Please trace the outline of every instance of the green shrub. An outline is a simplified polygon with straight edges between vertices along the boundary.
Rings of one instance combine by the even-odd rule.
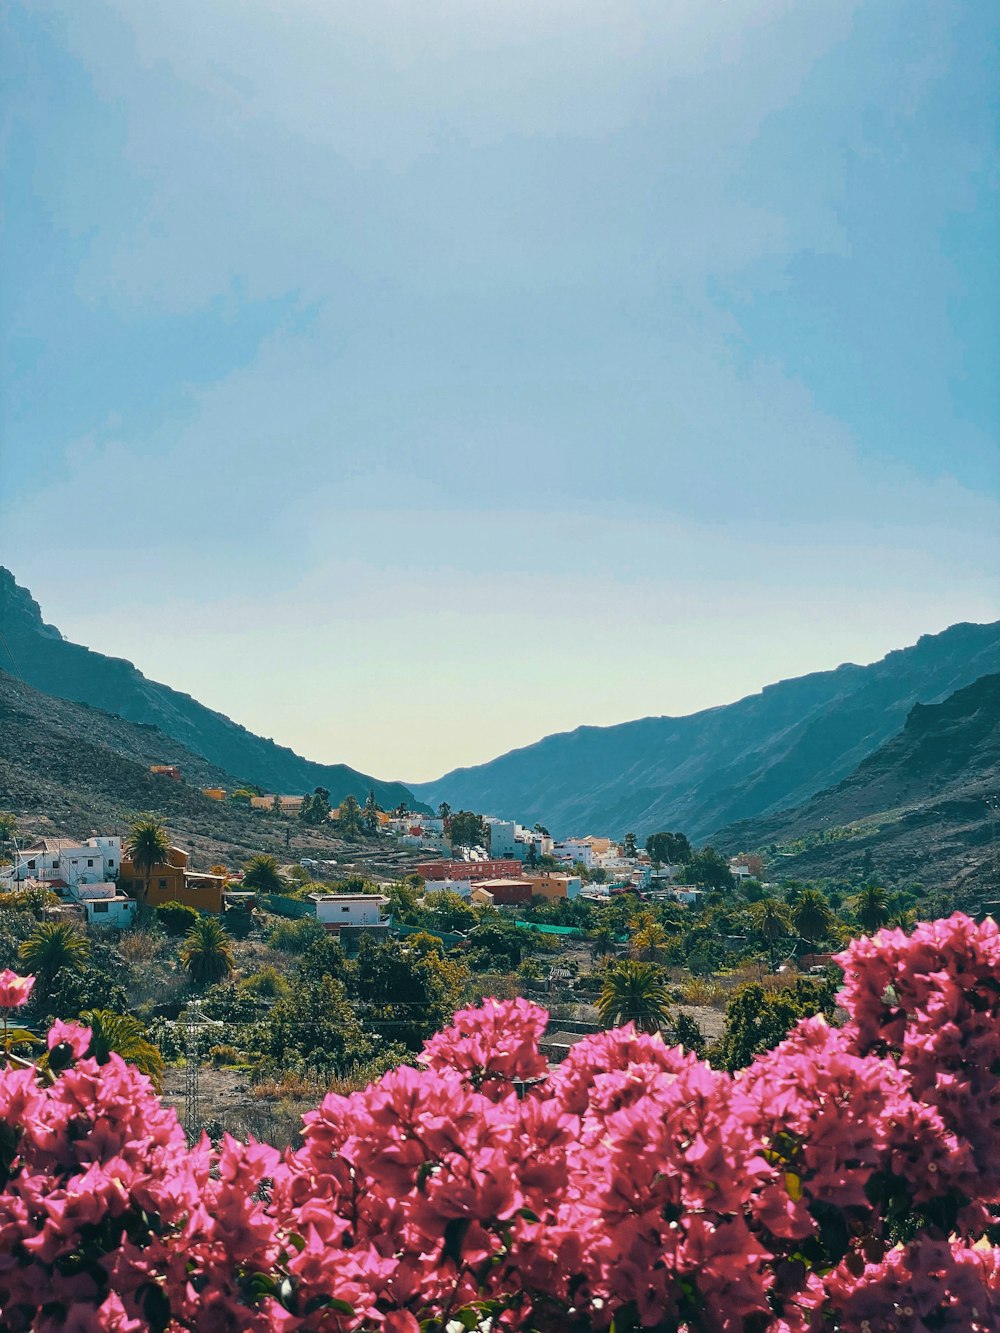
[[[242,1056],[237,1048],[229,1044],[218,1044],[211,1047],[209,1054],[212,1061],[217,1067],[237,1065],[242,1062]]]
[[[156,918],[160,925],[170,934],[175,936],[185,934],[200,919],[200,915],[195,908],[181,903],[173,902],[160,905],[155,908]]]
[[[315,940],[326,937],[326,933],[322,925],[313,917],[306,917],[296,920],[279,920],[268,934],[267,940],[271,947],[288,953],[302,953]]]
[[[289,989],[289,982],[272,966],[267,966],[238,983],[238,990],[263,998],[277,998],[287,994]]]

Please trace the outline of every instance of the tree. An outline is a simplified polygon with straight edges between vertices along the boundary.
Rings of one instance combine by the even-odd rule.
[[[745,1067],[759,1054],[771,1049],[785,1039],[791,1029],[800,1019],[823,1012],[831,1016],[835,1004],[834,987],[827,983],[801,978],[793,986],[775,991],[766,991],[760,984],[753,982],[740,987],[733,995],[727,1006],[724,1033],[712,1055],[713,1063],[731,1071]]]
[[[735,881],[729,869],[727,861],[711,847],[706,847],[686,858],[683,874],[686,882],[698,884],[712,889],[729,890],[734,889]]]
[[[16,838],[17,826],[16,817],[11,813],[0,813],[0,858],[6,860],[7,844]]]
[[[378,815],[382,811],[376,800],[373,787],[369,792],[364,806],[362,822],[366,833],[373,835],[377,832],[379,825]]]
[[[643,925],[632,939],[632,949],[634,957],[647,962],[661,962],[671,943],[671,938],[660,923],[653,921]]]
[[[409,813],[409,807],[405,800],[402,800],[393,812],[396,817],[401,819],[406,817]]]
[[[361,807],[355,796],[349,793],[343,799],[340,805],[337,821],[339,834],[349,840],[357,838],[361,831]]]
[[[437,950],[417,949],[409,942],[405,945],[395,940],[378,941],[364,935],[358,954],[353,988],[362,1006],[360,1017],[389,1039],[404,1042],[411,1050],[418,1050],[423,1042],[450,1020],[460,999],[468,973],[461,964],[444,961]]]
[[[538,857],[534,841],[531,841],[528,845],[525,864],[529,868],[536,868],[538,864]]]
[[[279,863],[273,855],[266,853],[259,853],[252,856],[246,863],[243,880],[243,886],[270,893],[280,893],[286,886],[279,870]]]
[[[615,934],[608,926],[604,925],[595,930],[590,938],[590,944],[592,959],[606,956],[615,952]]]
[[[633,1022],[638,1030],[654,1034],[666,1025],[669,1013],[669,995],[662,971],[654,964],[624,959],[608,967],[597,1007],[602,1022],[608,1027]]]
[[[429,925],[448,932],[464,932],[472,930],[477,924],[476,912],[468,902],[459,895],[450,890],[441,890],[425,894],[424,907]]]
[[[302,822],[316,826],[324,824],[328,819],[331,813],[330,794],[328,789],[319,786],[314,789],[313,794],[304,798],[300,814]]]
[[[211,917],[204,917],[194,924],[185,937],[179,952],[180,961],[194,982],[199,985],[214,984],[230,974],[235,968],[235,961],[229,936],[219,921]]]
[[[447,824],[451,814],[451,807],[449,803],[444,801],[439,804],[437,811],[437,815]]]
[[[540,823],[536,823],[533,827],[533,831],[538,833],[545,837],[551,837],[549,829]]]
[[[869,933],[873,933],[888,923],[889,911],[887,896],[883,888],[875,884],[869,884],[855,897],[853,905],[855,914],[860,925]]]
[[[145,1026],[136,1018],[104,1009],[89,1009],[79,1013],[79,1021],[91,1029],[91,1041],[87,1054],[102,1065],[108,1063],[111,1054],[115,1053],[149,1077],[157,1091],[162,1091],[164,1064],[160,1051],[149,1041]]]
[[[625,858],[635,858],[637,854],[637,840],[634,832],[627,832],[622,845],[622,853]]]
[[[153,870],[159,865],[166,864],[170,848],[169,840],[163,824],[155,818],[143,817],[133,822],[124,850],[125,855],[143,879],[143,887],[140,902],[145,903],[148,897]]]
[[[486,826],[481,816],[470,811],[461,810],[450,816],[449,835],[453,849],[468,848],[485,845],[487,837]]]
[[[648,837],[645,844],[647,853],[654,865],[685,863],[692,858],[692,849],[688,839],[683,833],[657,832]]]
[[[281,801],[279,795],[275,794],[272,799],[271,806],[272,813],[277,817],[281,815]]]
[[[43,996],[49,991],[58,973],[63,970],[78,974],[83,972],[90,955],[90,946],[86,938],[67,922],[44,922],[38,925],[26,941],[20,946],[19,957],[37,980],[37,987]]]
[[[364,1030],[347,996],[344,983],[336,977],[325,973],[317,979],[301,978],[293,984],[290,995],[279,1000],[273,1007],[261,1032],[262,1050],[283,1067],[298,1064],[321,1071],[327,1076],[345,1072],[359,1062],[371,1058],[377,1049],[377,1040]]]
[[[794,909],[793,922],[801,937],[813,947],[819,939],[828,935],[834,924],[834,915],[826,898],[820,890],[813,888],[802,889]]]
[[[756,935],[768,946],[772,946],[789,934],[791,923],[787,907],[776,899],[767,897],[754,904],[749,911]]]

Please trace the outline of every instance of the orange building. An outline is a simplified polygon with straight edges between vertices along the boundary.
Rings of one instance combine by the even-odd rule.
[[[150,875],[147,902],[151,907],[175,902],[184,904],[204,913],[221,914],[223,907],[223,894],[226,881],[224,876],[187,871],[188,853],[176,847],[170,847],[165,864],[154,866]],[[128,859],[122,859],[118,883],[120,890],[136,898],[141,898],[145,885],[145,878]]]
[[[176,782],[181,782],[181,771],[179,767],[175,765],[163,765],[158,764],[149,766],[150,773],[159,776],[165,776]]]
[[[225,801],[227,794],[226,789],[215,787],[207,787],[201,789],[202,793],[206,796],[215,801],[221,802]]]
[[[540,872],[525,874],[524,878],[530,883],[533,896],[549,899],[563,899],[576,895],[571,894],[571,885],[575,885],[577,893],[580,883],[579,878],[561,873]]]

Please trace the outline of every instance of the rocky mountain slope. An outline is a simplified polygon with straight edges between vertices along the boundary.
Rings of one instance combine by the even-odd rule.
[[[334,805],[350,792],[363,802],[372,787],[381,805],[389,809],[404,801],[413,805],[413,794],[399,783],[381,782],[344,765],[327,765],[309,761],[269,739],[264,739],[185,694],[146,678],[131,662],[107,656],[66,640],[55,626],[44,624],[39,606],[7,569],[0,567],[0,626],[10,655],[0,646],[0,667],[17,672],[31,687],[64,700],[85,703],[135,723],[151,724],[198,756],[244,781],[255,783],[268,790],[296,794],[321,786],[329,788]]]
[[[937,702],[984,675],[1000,670],[1000,622],[989,624],[959,624],[866,666],[851,664],[774,684],[733,704],[682,717],[648,718],[610,727],[586,727],[552,736],[476,767],[456,770],[433,782],[413,785],[414,792],[425,800],[546,824],[555,835],[635,832],[641,837],[658,829],[681,829],[698,841],[731,824],[792,807],[849,775],[859,763],[901,729],[913,704]]]
[[[232,802],[217,802],[202,794],[201,785],[235,786],[234,778],[151,725],[133,723],[90,706],[43,695],[0,670],[0,810],[15,814],[23,837],[39,834],[86,836],[99,831],[126,831],[132,816],[148,811],[163,819],[173,837],[193,854],[196,864],[206,867],[221,859],[237,865],[251,853],[267,849],[285,858],[301,855],[341,856],[334,829],[307,829],[297,821],[277,820],[267,813],[252,812]],[[149,764],[177,764],[185,780],[180,783],[149,773]],[[286,829],[295,849],[286,849]]]
[[[770,871],[798,876],[849,875],[868,869],[896,880],[912,876],[933,884],[977,887],[983,894],[1000,892],[996,817],[988,801],[1000,798],[1000,674],[989,674],[935,705],[914,705],[901,732],[865,759],[850,776],[799,806],[761,820],[741,822],[719,832],[714,841],[728,851],[759,847],[769,853]]]

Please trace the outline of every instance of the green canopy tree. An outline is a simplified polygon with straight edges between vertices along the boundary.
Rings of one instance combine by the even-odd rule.
[[[887,924],[889,919],[889,906],[886,892],[881,886],[870,884],[865,886],[855,898],[853,904],[855,915],[861,926],[871,934]]]
[[[379,825],[378,816],[381,812],[381,808],[378,804],[375,795],[373,787],[369,792],[362,813],[362,821],[366,834],[373,835],[378,831]]]
[[[449,836],[453,849],[468,848],[485,845],[487,840],[487,831],[485,823],[481,816],[471,811],[461,810],[451,814],[449,824]]]
[[[360,804],[352,794],[348,794],[341,800],[337,821],[338,831],[345,839],[354,839],[360,835],[362,826]]]
[[[157,1091],[162,1091],[164,1064],[161,1052],[149,1041],[146,1027],[137,1018],[103,1009],[91,1009],[80,1012],[79,1021],[91,1029],[91,1039],[87,1054],[102,1064],[107,1064],[113,1052],[149,1077]]]
[[[692,855],[692,848],[686,835],[679,832],[655,832],[646,839],[646,850],[654,865],[687,863]]]
[[[20,945],[19,956],[26,969],[36,976],[36,985],[43,996],[49,992],[58,973],[64,970],[71,973],[81,974],[85,970],[90,954],[90,945],[86,938],[70,924],[65,922],[43,922],[37,926],[29,937]]]
[[[185,936],[179,952],[180,961],[196,985],[216,984],[235,970],[235,961],[229,936],[219,921],[212,917],[203,917],[194,924]]]
[[[273,855],[266,853],[258,853],[251,857],[245,865],[243,881],[244,886],[269,893],[280,893],[285,887],[285,882],[280,873],[278,860]]]
[[[629,960],[623,960],[608,967],[601,993],[597,1001],[598,1013],[606,1026],[616,1026],[631,1022],[641,1031],[652,1033],[659,1031],[668,1023],[670,1005],[668,989],[662,971],[652,963]]]
[[[162,823],[153,817],[142,817],[133,822],[124,850],[125,855],[142,877],[143,885],[140,901],[146,903],[153,871],[156,866],[166,864],[170,846],[169,838]]]
[[[766,897],[753,904],[749,910],[755,933],[767,946],[772,946],[789,935],[791,927],[791,920],[786,905],[773,898]]]
[[[835,917],[825,896],[820,890],[813,888],[804,888],[800,892],[794,907],[792,919],[796,928],[803,939],[812,946],[829,934],[835,923]]]

